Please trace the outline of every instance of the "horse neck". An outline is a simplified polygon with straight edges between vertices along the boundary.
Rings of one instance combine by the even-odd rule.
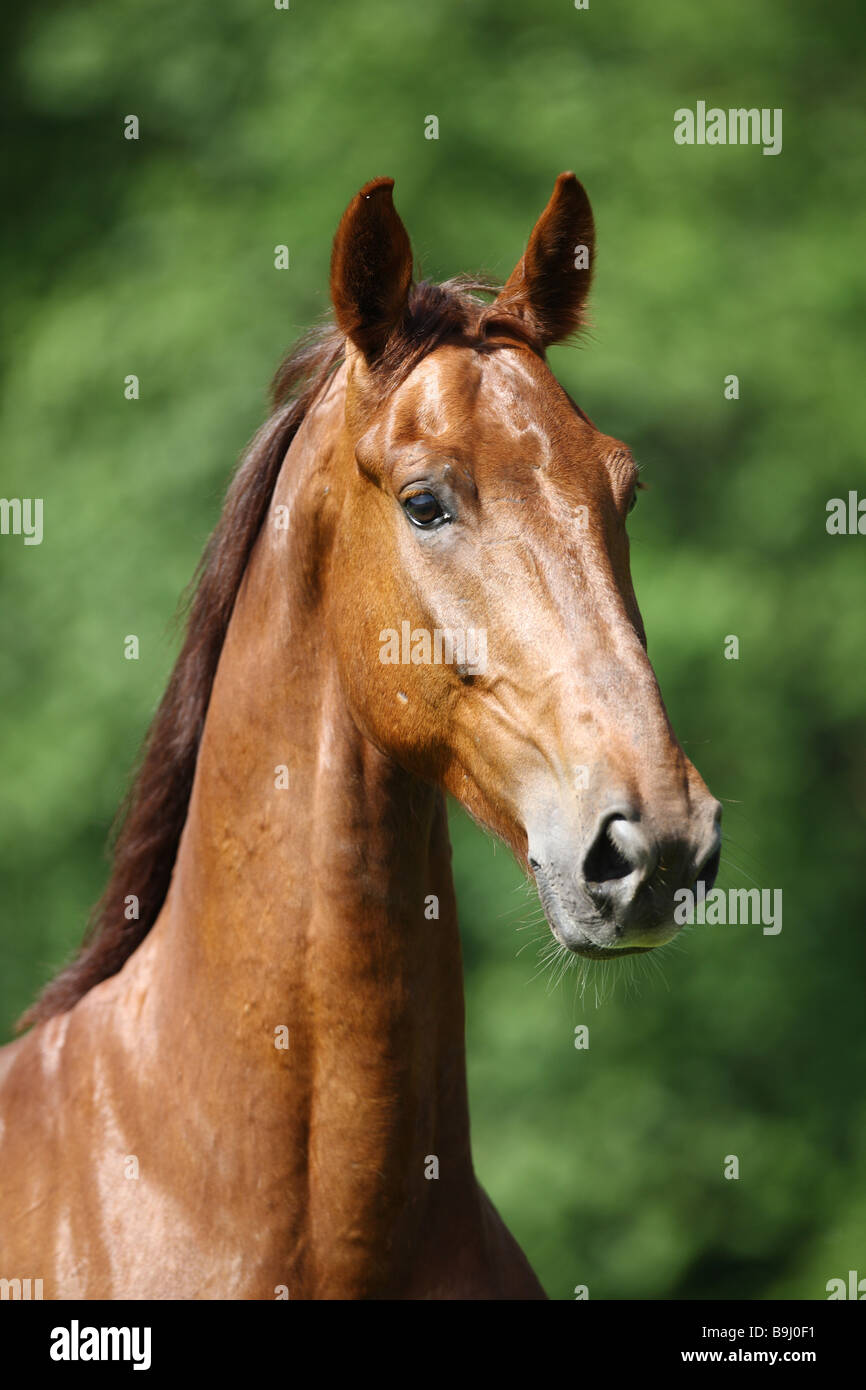
[[[259,1164],[268,1141],[289,1187],[306,1192],[319,1241],[327,1245],[329,1277],[342,1289],[334,1245],[350,1225],[354,1233],[351,1260],[358,1263],[360,1238],[374,1263],[379,1239],[399,1252],[439,1184],[424,1178],[432,1155],[448,1167],[452,1193],[473,1188],[465,1072],[462,972],[444,798],[404,772],[362,736],[347,709],[323,618],[327,590],[310,575],[314,566],[305,539],[315,534],[311,494],[324,486],[316,467],[335,425],[333,412],[321,410],[303,424],[283,467],[271,513],[248,568],[226,639],[203,733],[191,802],[166,907],[152,935],[159,1032],[169,1056],[177,1045],[189,1053],[191,1027],[201,1048],[217,1048],[224,1064],[196,1077],[191,1103],[215,1125],[234,1108],[252,1121],[233,1130],[238,1141],[255,1140]],[[293,519],[287,532],[270,523],[282,505]]]

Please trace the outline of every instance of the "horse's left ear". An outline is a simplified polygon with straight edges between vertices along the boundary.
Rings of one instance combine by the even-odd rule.
[[[339,327],[371,363],[381,354],[390,335],[403,317],[412,275],[412,253],[408,235],[392,201],[393,179],[378,178],[365,185],[353,199],[342,216],[334,240],[331,261],[330,290]]]
[[[584,306],[592,277],[595,246],[594,222],[590,202],[585,190],[572,172],[565,172],[558,177],[551,198],[532,231],[526,250],[497,299],[497,304],[525,320],[542,347],[561,340],[581,326]]]

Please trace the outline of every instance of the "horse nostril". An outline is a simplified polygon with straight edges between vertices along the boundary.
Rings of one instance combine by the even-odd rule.
[[[630,873],[632,867],[618,846],[614,844],[608,833],[608,827],[604,826],[597,836],[584,862],[584,876],[587,882],[600,883],[625,877]]]
[[[614,812],[605,817],[584,861],[583,871],[586,882],[593,885],[602,885],[629,877],[637,870],[642,869],[646,877],[654,866],[652,851],[642,828],[632,819],[620,812]]]
[[[720,867],[721,846],[719,842],[714,849],[699,868],[696,875],[696,881],[704,883],[707,893],[712,889]]]

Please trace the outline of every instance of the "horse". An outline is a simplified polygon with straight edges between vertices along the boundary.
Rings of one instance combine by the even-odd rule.
[[[544,1299],[545,1290],[474,1174],[469,1132],[462,967],[446,814],[446,793],[509,846],[537,891],[553,936],[565,950],[599,961],[652,950],[671,939],[674,892],[716,875],[721,808],[675,738],[652,667],[630,575],[626,517],[636,498],[637,468],[627,445],[599,430],[551,374],[545,350],[583,328],[595,251],[594,215],[581,182],[564,172],[501,291],[462,276],[439,285],[414,279],[412,250],[387,178],[373,179],[351,200],[336,229],[329,278],[334,320],[303,340],[274,377],[272,413],[243,457],[201,564],[182,648],[147,739],[117,835],[109,881],[78,954],[47,986],[0,1057],[0,1276],[41,1278],[46,1299]],[[485,633],[485,661],[469,659],[468,633]]]

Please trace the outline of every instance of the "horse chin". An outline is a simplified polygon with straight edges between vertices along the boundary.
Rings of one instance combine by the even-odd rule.
[[[622,945],[605,945],[593,940],[584,926],[571,923],[563,930],[559,924],[554,924],[548,915],[548,923],[555,939],[571,953],[586,959],[602,961],[616,959],[633,954],[647,953],[669,942],[676,933],[674,929],[665,930],[661,927],[654,932],[647,932],[646,936],[654,939],[635,942],[624,941]]]

